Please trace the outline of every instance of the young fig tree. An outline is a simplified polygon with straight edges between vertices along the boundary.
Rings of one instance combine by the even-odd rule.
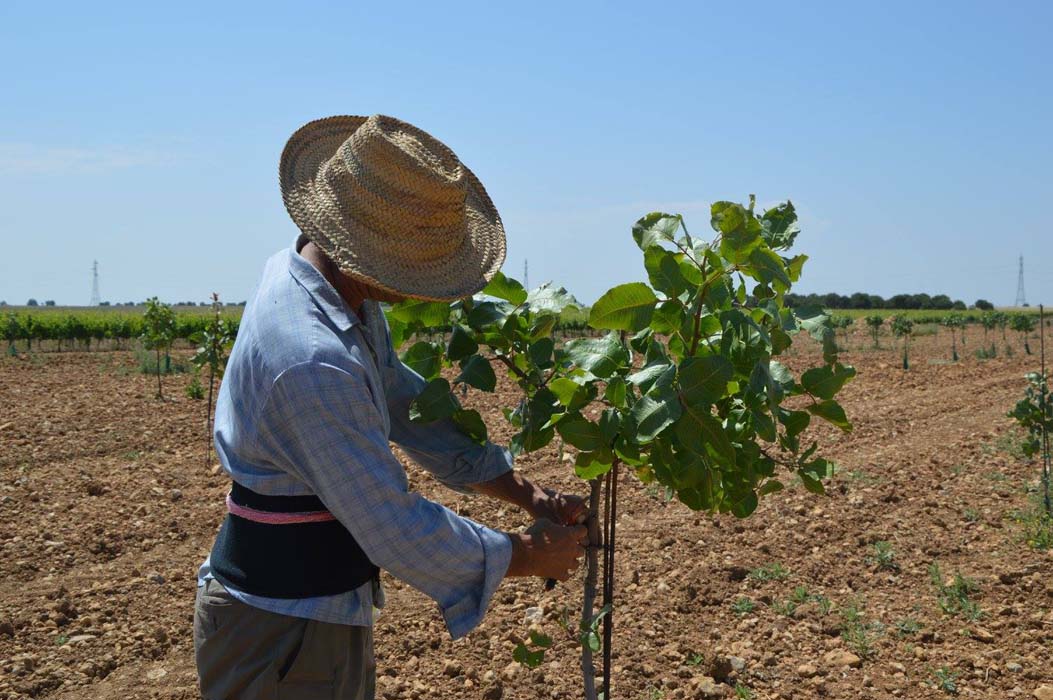
[[[218,293],[213,293],[211,297],[212,303],[212,314],[207,327],[190,335],[189,340],[198,347],[191,360],[198,370],[208,365],[209,371],[209,383],[206,410],[206,455],[205,466],[209,465],[212,442],[212,414],[215,383],[222,379],[229,354],[234,342],[236,332],[232,324],[222,317]]]
[[[884,323],[884,317],[877,315],[866,316],[866,323],[867,325],[873,340],[873,347],[876,349],[880,348],[879,339],[881,329]]]
[[[167,363],[171,347],[175,337],[175,331],[176,321],[174,312],[170,306],[159,301],[157,297],[151,297],[146,302],[147,308],[143,317],[143,329],[140,337],[146,349],[155,351],[157,384],[157,399],[163,399],[162,385],[161,381],[162,365],[161,358],[163,353]]]
[[[416,302],[395,306],[389,314],[394,334],[418,330],[414,324],[448,325],[452,330],[447,344],[419,342],[408,348],[403,359],[430,380],[410,411],[421,422],[450,417],[477,440],[487,435],[479,414],[463,409],[453,388],[460,384],[492,392],[496,383],[494,366],[510,375],[522,394],[504,413],[516,431],[509,446],[513,454],[538,450],[558,436],[576,451],[574,473],[590,485],[590,540],[579,636],[586,698],[598,697],[591,654],[603,651],[602,697],[609,699],[619,474],[629,470],[644,482],[661,484],[692,510],[749,517],[763,496],[782,490],[787,474],[815,493],[823,493],[823,480],[832,474],[833,466],[805,436],[813,421],[824,421],[848,432],[852,426],[836,397],[856,371],[840,362],[831,316],[818,308],[789,308],[784,297],[798,279],[807,256],[787,256],[799,231],[796,214],[789,202],[757,214],[752,196],[748,205],[720,201],[711,206],[711,237],[692,237],[680,215],[653,212],[636,222],[631,233],[642,254],[646,279],[615,286],[599,298],[589,311],[589,326],[607,335],[576,339],[558,347],[551,336],[557,315],[571,302],[564,290],[545,286],[529,293],[518,283],[499,274],[481,296],[447,306]],[[779,360],[803,332],[818,343],[817,364],[797,374]],[[457,364],[453,386],[440,373],[442,365]],[[521,657],[538,659],[544,648],[524,649]],[[599,579],[599,551],[603,551],[603,578]]]
[[[1029,343],[1029,336],[1035,329],[1036,325],[1034,315],[1021,313],[1012,316],[1010,324],[1012,329],[1020,333],[1026,354],[1031,355],[1032,353]]]
[[[902,364],[904,370],[909,370],[909,361],[908,354],[909,346],[913,331],[913,322],[908,318],[904,316],[898,316],[893,319],[891,327],[894,335],[902,340],[903,357]]]

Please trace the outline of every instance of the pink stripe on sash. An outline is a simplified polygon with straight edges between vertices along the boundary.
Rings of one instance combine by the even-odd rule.
[[[295,513],[278,513],[258,510],[236,504],[228,493],[226,500],[226,504],[229,512],[233,515],[252,521],[267,524],[292,524],[322,522],[332,521],[336,519],[329,511],[319,511]]]

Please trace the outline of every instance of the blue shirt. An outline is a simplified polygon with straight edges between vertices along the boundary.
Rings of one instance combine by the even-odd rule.
[[[215,443],[220,462],[233,480],[262,495],[316,495],[351,533],[373,563],[437,601],[451,636],[460,638],[479,623],[511,560],[510,537],[466,519],[410,490],[404,469],[390,449],[389,440],[400,445],[414,460],[448,486],[465,493],[469,485],[491,480],[513,468],[510,453],[492,444],[478,445],[449,422],[422,425],[409,422],[408,406],[425,384],[421,377],[401,363],[394,351],[382,309],[375,301],[365,301],[360,316],[351,310],[320,272],[297,252],[298,244],[271,257],[242,319],[216,404]],[[371,626],[374,606],[383,607],[383,592],[371,582],[345,594],[303,599],[271,599],[229,589],[234,598],[266,611],[338,624]],[[208,559],[198,573],[201,582],[211,577]]]

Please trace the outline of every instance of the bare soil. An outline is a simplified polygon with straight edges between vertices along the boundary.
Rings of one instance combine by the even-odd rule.
[[[971,698],[1032,698],[1040,686],[1053,686],[1053,554],[1028,547],[1019,514],[1033,506],[1039,466],[1015,456],[1018,440],[1005,413],[1024,391],[1023,375],[1038,365],[1011,336],[1015,356],[1007,358],[999,336],[997,359],[975,359],[983,331],[972,328],[960,362],[951,364],[947,332],[915,341],[911,371],[903,372],[890,338],[876,351],[863,331],[853,332],[845,358],[860,374],[844,391],[844,403],[856,429],[849,435],[822,429],[820,442],[841,468],[824,498],[808,494],[799,484],[767,498],[750,520],[695,513],[625,473],[621,489],[613,693],[614,698],[927,698],[956,693]],[[165,401],[156,400],[154,378],[141,375],[130,352],[68,352],[0,359],[0,698],[197,698],[191,627],[196,568],[207,554],[224,512],[225,477],[204,458],[204,402],[185,397],[188,374],[165,377]],[[579,647],[558,624],[565,612],[574,623],[581,595],[581,575],[549,592],[536,580],[508,581],[499,589],[483,624],[466,639],[452,643],[431,600],[385,575],[389,604],[376,627],[379,698],[580,698]],[[524,528],[528,518],[509,506],[452,493],[410,464],[411,483],[428,496],[496,529]],[[553,448],[520,459],[519,468],[542,484],[579,492],[584,488]],[[541,667],[533,671],[512,662],[512,649],[536,621],[557,641]],[[502,384],[499,397],[475,396],[497,438],[509,437],[498,407],[511,389]],[[801,368],[814,350],[805,349],[789,364]],[[876,543],[892,552],[879,561]]]

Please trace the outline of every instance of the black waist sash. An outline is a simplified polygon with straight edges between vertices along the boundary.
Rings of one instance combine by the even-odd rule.
[[[221,583],[248,594],[281,599],[306,598],[333,595],[350,591],[378,576],[379,570],[368,558],[349,531],[337,520],[318,522],[278,524],[263,523],[228,513],[215,542],[210,559],[211,574]],[[270,513],[299,513],[327,511],[317,496],[269,496],[258,494],[233,481],[230,497],[236,505]]]

